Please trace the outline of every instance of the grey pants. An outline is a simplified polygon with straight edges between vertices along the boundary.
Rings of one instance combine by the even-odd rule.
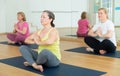
[[[45,49],[41,51],[42,52],[38,54],[38,53],[27,46],[25,45],[24,45],[20,47],[20,51],[24,59],[29,62],[30,65],[34,64],[32,63],[37,63],[39,65],[44,65],[48,67],[55,67],[59,65],[60,63],[59,59],[51,52],[49,50]]]

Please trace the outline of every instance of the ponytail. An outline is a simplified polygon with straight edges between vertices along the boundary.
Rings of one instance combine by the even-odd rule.
[[[48,10],[44,10],[46,11],[42,11],[48,13],[49,19],[52,19],[51,24],[52,27],[55,27],[55,24],[52,22],[55,20],[55,16],[54,13]]]
[[[55,27],[55,24],[53,23],[53,19],[51,22],[51,26],[54,27]]]

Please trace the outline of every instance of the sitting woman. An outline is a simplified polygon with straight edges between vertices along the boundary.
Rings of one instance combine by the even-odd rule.
[[[86,37],[88,33],[88,32],[91,27],[88,20],[87,19],[87,14],[88,13],[84,12],[81,14],[81,18],[78,22],[78,23],[77,36],[80,37]]]
[[[89,31],[88,35],[90,36],[84,38],[86,39],[84,39],[85,43],[91,48],[87,48],[88,51],[91,51],[97,54],[113,53],[116,51],[116,42],[115,33],[114,24],[109,20],[108,19],[108,14],[106,9],[104,8],[100,8],[98,11],[98,17],[100,21],[101,22],[97,24]]]
[[[26,61],[25,63],[24,61],[24,65],[27,66],[31,66],[36,69],[41,71],[42,73],[43,71],[43,65],[49,67],[55,67],[59,65],[60,63],[61,57],[59,43],[59,35],[58,31],[54,28],[56,26],[53,23],[53,22],[55,18],[54,14],[50,11],[47,10],[43,11],[43,12],[41,16],[41,24],[42,24],[44,28],[43,29],[36,32],[27,38],[25,41],[27,44],[35,44],[39,45],[38,50],[38,51],[33,50],[26,45],[24,45],[20,47],[20,51],[23,57]]]
[[[24,44],[24,40],[28,37],[30,33],[29,32],[29,26],[27,22],[26,23],[26,18],[24,13],[22,12],[18,12],[17,15],[18,23],[14,25],[14,29],[13,33],[11,33],[7,34],[7,38],[9,39],[10,43],[17,43]]]

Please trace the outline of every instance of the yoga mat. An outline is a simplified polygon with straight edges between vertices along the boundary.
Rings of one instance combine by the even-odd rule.
[[[77,37],[77,35],[67,35],[65,36]]]
[[[24,61],[26,61],[22,58],[24,57],[18,56],[20,57],[16,57],[5,59],[0,60],[0,62],[13,66],[18,68],[26,70],[32,72],[44,75],[45,76],[77,76],[75,75],[80,76],[99,76],[104,74],[107,72],[103,72],[89,69],[75,66],[70,65],[61,63],[58,67],[50,68],[44,68],[44,72],[42,74],[40,71],[36,70],[31,67],[25,67],[23,64]]]
[[[18,43],[12,44],[8,43],[8,41],[2,41],[4,42],[0,42],[0,44],[8,45],[17,46],[22,46],[19,44]],[[36,44],[22,44],[22,45],[26,45],[31,48],[33,49],[37,49],[38,47],[38,45]]]
[[[13,44],[7,42],[9,41],[2,41],[4,42],[0,42],[0,44],[10,45],[15,46],[19,46],[21,45],[17,43]]]
[[[70,52],[75,52],[80,53],[89,54],[101,56],[104,56],[116,58],[120,58],[120,51],[116,51],[115,53],[108,53],[103,55],[95,54],[96,53],[86,51],[86,47],[80,47],[72,49],[64,50]]]

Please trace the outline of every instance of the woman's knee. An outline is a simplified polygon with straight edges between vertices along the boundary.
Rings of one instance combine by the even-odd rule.
[[[90,41],[92,38],[93,37],[88,36],[84,38],[84,40],[86,43]]]
[[[11,40],[14,40],[14,38],[13,34],[7,34],[7,38]]]
[[[101,42],[112,42],[110,40],[106,39],[105,39]]]
[[[49,50],[45,49],[43,49],[40,54],[45,55],[47,55],[51,52]]]
[[[15,41],[22,42],[26,41],[25,40],[25,37],[17,36],[16,35]]]
[[[102,41],[102,44],[106,44],[107,45],[111,43],[112,44],[113,44],[110,40],[106,39]]]
[[[20,52],[26,51],[24,50],[28,48],[26,45],[21,45],[23,46],[20,46],[19,50],[20,48]]]

